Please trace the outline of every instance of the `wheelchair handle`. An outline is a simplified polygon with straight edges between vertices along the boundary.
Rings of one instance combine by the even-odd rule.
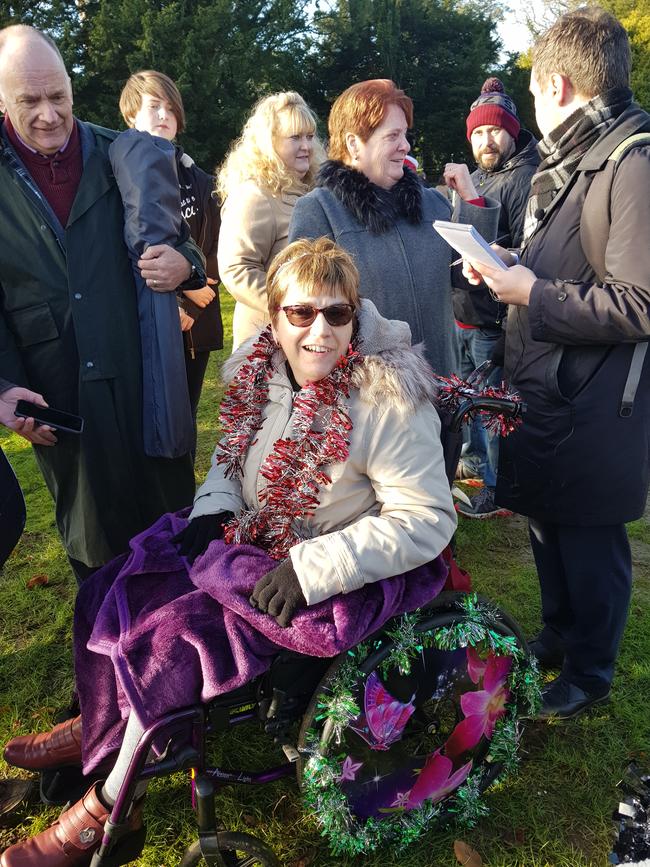
[[[460,431],[467,416],[472,410],[485,410],[492,411],[513,419],[523,415],[526,409],[526,405],[523,401],[504,398],[481,396],[473,397],[467,396],[460,404],[451,419],[450,430],[456,433]]]

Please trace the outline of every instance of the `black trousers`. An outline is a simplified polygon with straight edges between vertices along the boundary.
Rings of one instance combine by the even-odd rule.
[[[186,375],[193,422],[194,436],[192,451],[192,457],[194,461],[196,453],[197,432],[196,417],[203,383],[210,355],[210,351],[195,351],[193,356],[190,351],[186,349],[185,353]]]
[[[89,577],[101,567],[90,567],[80,561],[75,559],[68,555],[68,559],[76,579],[78,586],[79,586]]]
[[[625,525],[584,527],[551,524],[530,519],[529,524],[530,539],[540,581],[543,627],[541,638],[548,649],[565,653],[563,673],[569,681],[588,691],[597,693],[607,691],[612,681],[617,654],[627,618],[631,595],[632,577],[631,553]]]

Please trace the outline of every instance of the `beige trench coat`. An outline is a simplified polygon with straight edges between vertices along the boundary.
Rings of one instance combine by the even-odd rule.
[[[307,186],[298,184],[278,196],[261,188],[252,181],[247,181],[234,193],[228,196],[222,208],[222,220],[218,245],[218,263],[220,276],[226,289],[236,300],[233,322],[233,350],[249,338],[257,334],[269,321],[266,290],[266,274],[274,258],[288,244],[288,230],[295,203],[299,197],[307,192]]]

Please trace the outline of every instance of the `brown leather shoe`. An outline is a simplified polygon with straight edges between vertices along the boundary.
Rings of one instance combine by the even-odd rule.
[[[106,821],[110,811],[99,801],[98,794],[102,784],[98,783],[92,786],[80,801],[64,812],[54,824],[44,831],[25,841],[9,847],[0,858],[0,867],[87,867],[91,862],[94,853],[100,846]],[[142,822],[142,812],[143,798],[134,807],[129,818],[126,833],[117,845],[123,850],[124,859],[118,856],[114,863],[126,864],[138,857],[144,845],[144,828]]]
[[[99,801],[96,791],[99,785],[95,783],[82,799],[62,814],[56,822],[46,830],[27,840],[10,847],[5,851],[0,859],[0,867],[73,867],[90,864],[94,852],[100,845],[105,822],[110,811]]]
[[[4,757],[7,764],[24,769],[37,771],[62,766],[81,766],[81,734],[82,728],[81,715],[53,727],[49,732],[17,737],[11,740],[5,747]]]

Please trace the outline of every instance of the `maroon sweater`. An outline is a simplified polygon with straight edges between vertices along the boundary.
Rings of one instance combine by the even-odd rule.
[[[66,147],[52,155],[44,155],[34,151],[23,143],[16,133],[8,116],[5,114],[4,125],[9,139],[16,152],[61,223],[65,228],[81,178],[83,166],[80,136],[76,121]]]

